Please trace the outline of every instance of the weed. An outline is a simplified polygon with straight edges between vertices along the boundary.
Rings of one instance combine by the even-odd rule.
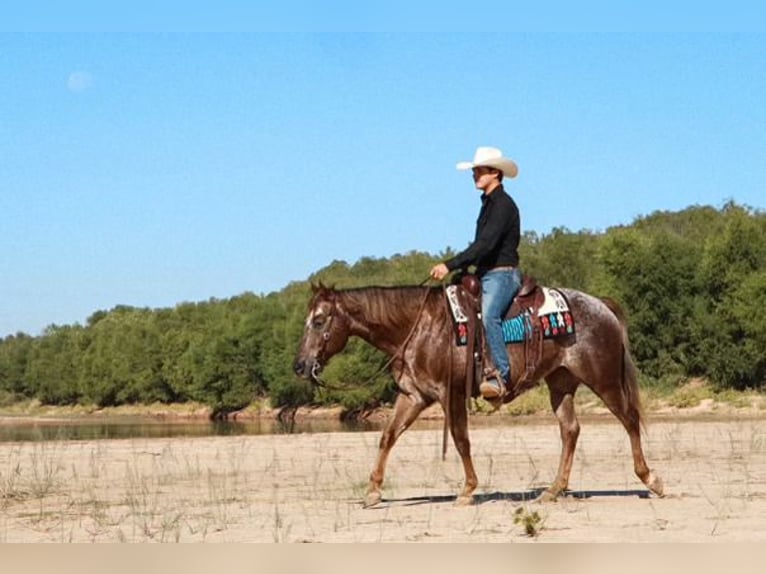
[[[283,514],[280,512],[279,505],[275,496],[274,511],[274,520],[272,530],[272,538],[274,543],[285,542],[287,541],[291,530],[291,525],[286,525],[285,523]]]
[[[5,509],[12,501],[22,499],[29,493],[20,487],[21,465],[20,461],[9,460],[8,467],[5,472],[0,471],[0,509]]]
[[[716,392],[715,397],[716,401],[724,403],[736,408],[748,408],[752,406],[756,398],[752,393],[737,391],[731,389],[727,389]]]
[[[30,454],[30,465],[32,476],[29,482],[29,492],[34,498],[43,499],[53,492],[58,486],[60,481],[58,475],[63,467],[55,451],[56,447],[52,447],[44,443],[36,445]]]
[[[207,481],[208,493],[208,498],[213,508],[214,513],[218,523],[218,530],[226,530],[229,519],[229,510],[228,506],[234,499],[231,495],[229,482],[225,474],[217,474],[212,469],[208,469]]]
[[[525,534],[530,537],[537,537],[542,529],[544,520],[536,510],[531,512],[530,512],[528,508],[521,506],[514,513],[514,524],[520,525],[524,530]]]
[[[712,390],[706,385],[697,386],[695,385],[685,385],[674,392],[668,399],[668,405],[678,408],[690,408],[698,406],[706,399],[712,399],[714,394]]]

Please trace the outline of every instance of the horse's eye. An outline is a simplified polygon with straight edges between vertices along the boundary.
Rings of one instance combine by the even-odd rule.
[[[325,318],[323,317],[318,317],[312,320],[312,327],[315,329],[321,329],[325,322]]]

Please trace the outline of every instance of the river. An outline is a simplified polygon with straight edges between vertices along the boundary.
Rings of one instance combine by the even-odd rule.
[[[0,423],[0,442],[23,442],[34,441],[111,439],[252,435],[322,432],[339,432],[375,430],[381,428],[379,423],[363,422],[342,422],[335,420],[324,420],[298,421],[293,426],[270,419],[241,421],[156,420],[143,417],[115,417],[106,419],[92,420],[75,419],[69,420],[22,419],[4,418]]]

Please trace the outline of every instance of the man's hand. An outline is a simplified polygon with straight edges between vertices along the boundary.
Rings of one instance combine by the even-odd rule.
[[[430,274],[431,277],[436,280],[442,280],[445,276],[449,274],[450,271],[444,263],[441,263],[436,265],[431,269]]]

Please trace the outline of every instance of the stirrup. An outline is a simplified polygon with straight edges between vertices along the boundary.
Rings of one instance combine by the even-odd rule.
[[[497,370],[492,370],[489,372],[485,372],[484,376],[479,388],[481,394],[484,399],[493,401],[501,399],[508,393],[507,388],[502,376]]]

